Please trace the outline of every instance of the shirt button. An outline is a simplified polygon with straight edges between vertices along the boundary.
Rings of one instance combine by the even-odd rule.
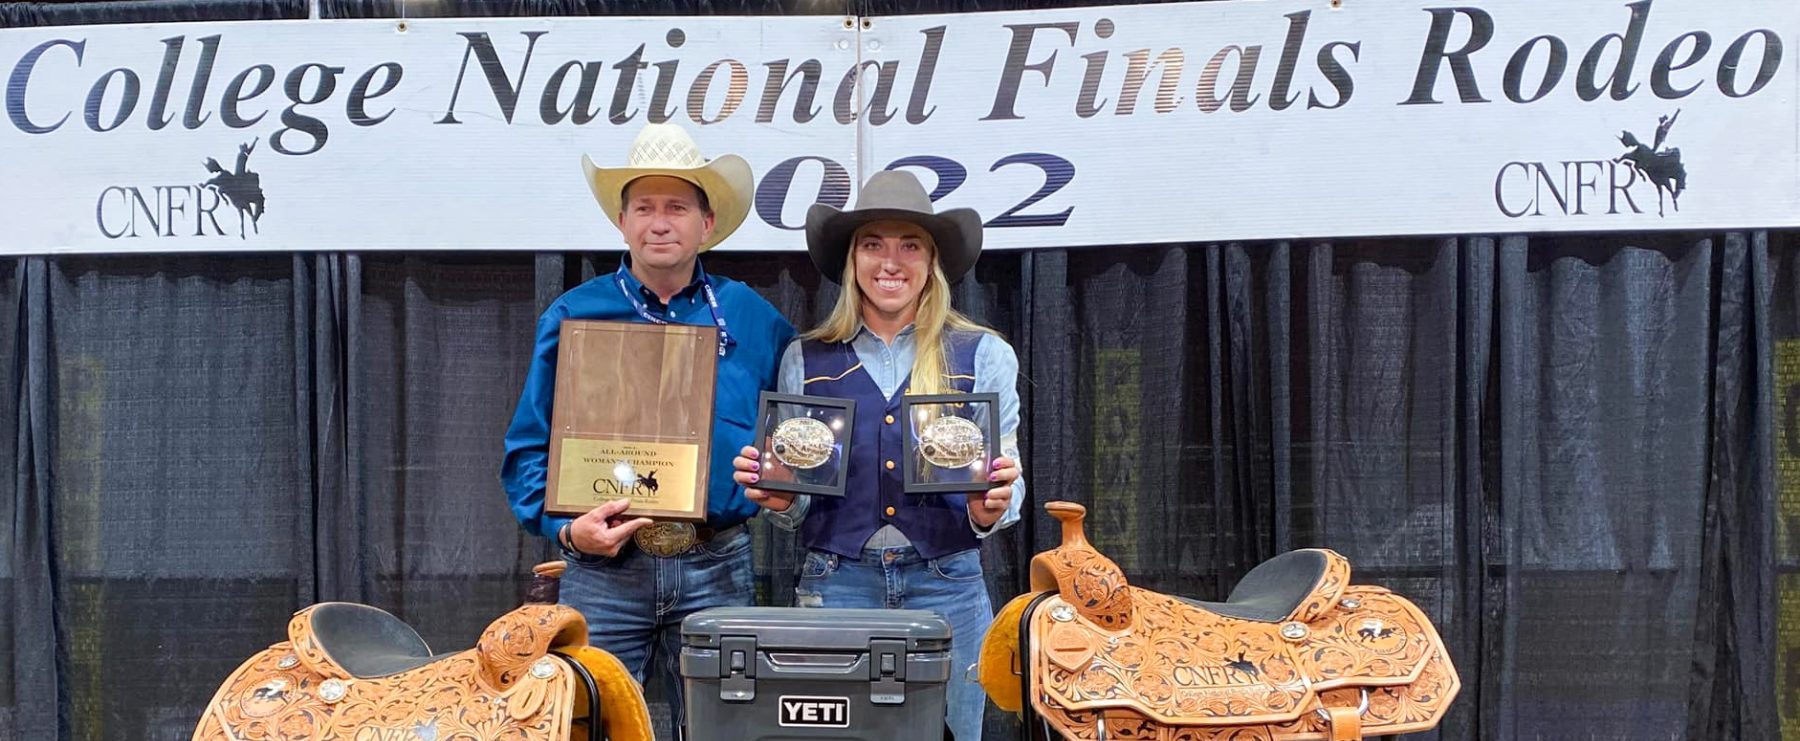
[[[887,516],[894,516],[896,512],[895,508],[891,506],[886,508],[885,512]]]
[[[885,418],[885,424],[894,424],[895,418],[891,415],[887,415]]]
[[[885,462],[885,468],[892,471],[895,467],[895,463],[891,460]]]

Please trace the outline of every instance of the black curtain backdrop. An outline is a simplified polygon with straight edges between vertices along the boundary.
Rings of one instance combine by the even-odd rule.
[[[1091,507],[1093,539],[1142,587],[1216,599],[1255,563],[1292,547],[1329,546],[1351,558],[1357,579],[1407,593],[1437,621],[1465,682],[1438,739],[1772,739],[1800,728],[1800,442],[1800,234],[1745,232],[1204,244],[990,252],[955,290],[958,307],[1002,331],[1021,354],[1027,521],[983,547],[997,601],[1024,589],[1023,563],[1058,540],[1042,503],[1065,498]],[[365,253],[348,244],[342,253],[0,258],[0,451],[0,521],[10,526],[0,561],[0,739],[185,739],[217,684],[246,656],[280,639],[290,612],[322,599],[368,602],[401,615],[440,651],[470,645],[487,622],[517,603],[527,569],[554,552],[513,524],[497,481],[501,437],[523,379],[536,314],[562,291],[618,265],[619,253]],[[324,16],[843,12],[882,13],[1013,8],[1014,2],[362,2],[325,0]],[[0,3],[0,26],[306,17],[297,2]],[[801,326],[819,320],[835,295],[802,254],[725,252],[707,257],[708,269],[748,282]],[[796,551],[792,538],[756,523],[760,599],[791,603]],[[990,711],[989,738],[1017,738],[1009,717]]]

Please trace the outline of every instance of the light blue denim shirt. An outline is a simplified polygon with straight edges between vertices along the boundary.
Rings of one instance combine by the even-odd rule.
[[[984,333],[977,346],[974,361],[974,393],[992,392],[998,394],[1001,453],[1019,465],[1020,477],[1013,483],[1013,496],[1006,511],[990,530],[969,523],[977,535],[983,538],[1018,521],[1025,496],[1026,486],[1017,441],[1020,402],[1017,389],[1018,361],[1014,349],[998,335]],[[891,398],[910,374],[916,354],[914,327],[908,324],[890,345],[865,327],[850,342],[862,367],[884,396]],[[800,340],[788,344],[780,360],[777,381],[779,392],[789,394],[804,394],[805,370]],[[764,512],[771,522],[787,530],[797,530],[810,504],[807,495],[797,495],[793,505],[785,512]],[[891,547],[910,543],[897,528],[889,525],[876,532],[865,547]]]

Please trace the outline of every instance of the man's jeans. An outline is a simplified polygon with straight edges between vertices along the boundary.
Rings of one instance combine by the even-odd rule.
[[[679,663],[681,621],[689,614],[709,608],[750,606],[755,601],[749,528],[738,527],[676,558],[654,558],[628,544],[619,557],[572,560],[560,583],[560,602],[582,612],[589,624],[590,644],[616,656],[640,683],[648,687],[647,676],[653,674],[664,682],[675,728],[682,729],[685,713]]]
[[[970,668],[978,661],[981,645],[994,615],[981,568],[979,550],[971,549],[937,559],[924,559],[911,546],[864,550],[860,560],[843,559],[837,555],[815,550],[807,554],[796,591],[797,604],[802,607],[915,609],[935,611],[952,629],[952,667],[947,692],[947,722],[957,741],[980,741],[986,697]]]

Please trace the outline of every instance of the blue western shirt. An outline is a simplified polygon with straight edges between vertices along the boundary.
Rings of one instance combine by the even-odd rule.
[[[733,481],[732,459],[742,447],[751,444],[759,392],[775,388],[779,352],[796,334],[791,324],[768,302],[743,283],[708,274],[696,264],[695,280],[665,304],[630,273],[628,256],[619,271],[589,280],[567,292],[548,307],[538,322],[532,359],[521,396],[504,441],[505,452],[500,478],[516,518],[527,531],[553,538],[571,518],[547,514],[544,510],[549,434],[561,324],[564,319],[590,319],[650,323],[638,314],[625,291],[633,291],[652,316],[674,323],[714,327],[714,316],[700,283],[711,285],[733,342],[719,361],[715,383],[715,414],[710,452],[707,524],[717,530],[741,523],[757,513],[758,507],[743,497],[742,488]]]

